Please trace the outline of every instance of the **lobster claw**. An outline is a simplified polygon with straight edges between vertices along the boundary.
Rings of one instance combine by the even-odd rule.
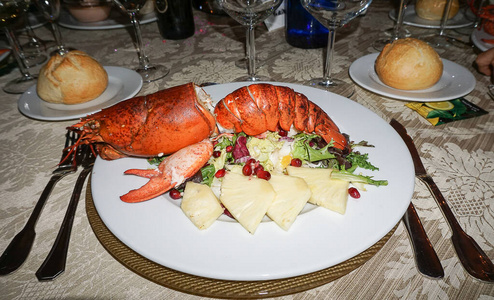
[[[188,178],[195,174],[202,167],[206,164],[213,152],[213,146],[209,138],[197,143],[186,147],[165,158],[160,164],[157,169],[150,169],[146,170],[138,169],[132,169],[128,170],[123,174],[134,175],[151,179],[145,185],[138,189],[132,190],[120,197],[122,201],[129,203],[134,203],[149,200],[163,194],[172,188],[184,182]]]

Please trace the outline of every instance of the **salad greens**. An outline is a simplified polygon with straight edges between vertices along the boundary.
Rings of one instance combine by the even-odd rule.
[[[377,186],[384,186],[389,183],[385,180],[375,180],[373,177],[354,173],[358,168],[375,171],[380,169],[369,162],[367,153],[361,153],[354,149],[360,147],[374,147],[364,140],[358,143],[351,142],[349,150],[343,151],[334,147],[333,142],[327,143],[319,136],[315,134],[297,133],[290,133],[286,136],[282,136],[277,132],[267,132],[259,136],[254,137],[241,133],[221,136],[215,143],[214,148],[215,154],[201,170],[202,182],[210,186],[215,185],[215,173],[219,170],[225,168],[230,171],[241,172],[242,168],[252,158],[268,172],[283,173],[286,167],[291,163],[292,159],[300,159],[303,167],[322,168],[332,168],[331,178],[348,181],[358,185],[367,184]],[[159,164],[163,158],[155,158],[148,160],[152,164]]]

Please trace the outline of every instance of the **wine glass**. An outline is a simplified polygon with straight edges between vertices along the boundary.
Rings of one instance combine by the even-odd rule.
[[[448,18],[449,18],[449,14],[453,1],[454,0],[447,0],[445,6],[443,14],[440,23],[439,31],[436,33],[425,35],[420,36],[419,39],[423,40],[433,47],[438,48],[447,48],[453,45],[459,45],[451,42],[457,40],[447,35],[445,32]]]
[[[23,13],[24,29],[29,42],[21,45],[21,50],[24,54],[25,62],[27,67],[31,67],[42,64],[47,60],[47,56],[44,53],[44,46],[40,39],[36,36],[31,26],[29,18],[28,13]]]
[[[397,16],[396,22],[394,27],[384,31],[385,35],[390,37],[379,39],[373,42],[373,48],[378,51],[382,51],[385,45],[390,43],[397,39],[404,38],[411,36],[411,33],[406,29],[402,27],[403,23],[404,15],[408,1],[409,0],[400,0]]]
[[[39,9],[48,22],[51,24],[53,31],[56,43],[58,50],[57,49],[58,54],[62,56],[66,54],[69,50],[65,46],[62,40],[62,36],[60,30],[56,21],[58,20],[60,12],[60,0],[36,0],[36,3]]]
[[[169,73],[169,69],[161,65],[151,65],[147,56],[145,55],[143,46],[142,37],[138,16],[139,10],[143,7],[147,0],[113,0],[114,2],[123,12],[128,14],[130,18],[135,32],[137,45],[136,45],[139,61],[139,65],[136,70],[142,77],[144,82],[152,82],[165,77]],[[156,2],[158,10],[164,12],[167,8],[167,2],[161,3]]]
[[[255,43],[254,26],[263,22],[268,17],[279,7],[283,0],[217,0],[222,9],[235,20],[247,28],[246,41],[246,50],[248,58],[248,75],[236,79],[235,81],[269,81],[270,79],[264,76],[260,76],[256,74],[256,60]]]
[[[29,73],[24,63],[22,55],[23,55],[20,51],[20,46],[14,31],[13,26],[18,19],[25,13],[29,5],[29,1],[23,0],[0,0],[0,26],[4,31],[10,45],[12,49],[13,55],[16,60],[18,66],[21,73],[21,77],[13,80],[4,85],[3,90],[7,93],[19,94],[25,92],[30,86],[34,84],[36,78]]]
[[[334,49],[336,29],[345,25],[358,16],[368,8],[372,0],[301,0],[302,6],[318,20],[322,24],[329,29],[328,38],[328,43],[323,78],[317,78],[310,81],[309,84],[316,87],[339,94],[345,97],[350,97],[354,91],[353,85],[337,79],[332,78],[331,71]]]

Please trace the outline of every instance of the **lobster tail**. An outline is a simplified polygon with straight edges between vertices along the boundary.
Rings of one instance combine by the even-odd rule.
[[[336,125],[326,113],[318,106],[309,100],[305,95],[296,92],[291,88],[280,86],[275,86],[268,84],[255,84],[240,88],[228,95],[217,104],[215,108],[216,121],[224,128],[238,132],[242,131],[249,135],[257,135],[267,131],[275,131],[279,128],[288,131],[293,126],[296,130],[308,133],[315,133],[323,137],[326,142],[334,142],[335,147],[342,149],[346,148],[348,144],[347,140]]]

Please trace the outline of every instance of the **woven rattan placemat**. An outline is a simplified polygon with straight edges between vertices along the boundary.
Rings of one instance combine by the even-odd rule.
[[[91,190],[90,179],[86,193],[86,210],[89,221],[96,236],[107,251],[119,262],[137,274],[160,285],[182,292],[197,295],[218,298],[247,299],[255,299],[273,297],[297,293],[326,284],[347,274],[365,263],[381,249],[395,231],[396,226],[384,237],[368,249],[356,256],[335,266],[312,273],[284,279],[260,281],[234,281],[220,280],[196,276],[173,270],[158,264],[146,258],[135,252],[113,235],[100,218],[94,205]]]

